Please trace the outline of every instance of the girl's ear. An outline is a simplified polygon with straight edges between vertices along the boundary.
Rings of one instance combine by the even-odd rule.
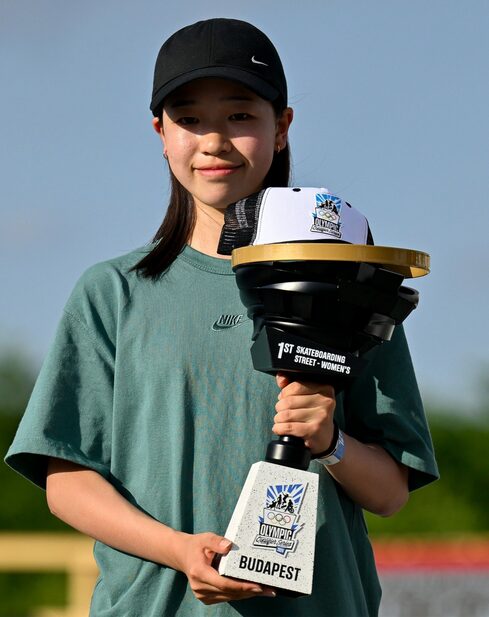
[[[288,107],[283,110],[282,114],[278,117],[276,127],[275,146],[282,150],[286,147],[289,128],[292,122],[293,118],[293,108]]]
[[[162,133],[162,124],[159,118],[155,117],[154,119],[153,117],[152,124],[154,129],[157,133],[161,135]]]
[[[152,124],[154,129],[159,135],[163,145],[163,154],[166,159],[167,157],[167,153],[165,144],[163,131],[162,124],[159,118],[155,117],[154,119],[153,117]]]

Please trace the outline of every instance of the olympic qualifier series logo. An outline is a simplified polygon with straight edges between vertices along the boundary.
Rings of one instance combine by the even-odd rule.
[[[265,505],[263,509],[263,515],[258,516],[259,526],[259,532],[254,540],[253,545],[260,548],[271,549],[284,556],[289,552],[294,552],[297,547],[298,541],[296,535],[304,525],[299,522],[299,513],[307,485],[308,484],[273,485],[267,486]]]
[[[324,233],[339,239],[342,235],[340,230],[341,224],[340,218],[342,202],[340,197],[327,193],[316,193],[316,206],[313,215],[314,221],[310,231]]]

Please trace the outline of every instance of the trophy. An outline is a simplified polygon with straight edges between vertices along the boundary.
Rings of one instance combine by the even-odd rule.
[[[423,276],[429,272],[429,255],[418,251],[373,245],[367,221],[363,215],[326,188],[270,188],[228,206],[217,252],[232,255],[232,264],[241,299],[254,323],[251,351],[254,369],[273,375],[279,372],[294,380],[331,384],[338,394],[366,366],[365,352],[380,344],[387,344],[396,325],[401,323],[418,304],[418,291],[402,285],[404,278]],[[221,558],[218,568],[220,574],[275,587],[279,593],[292,596],[311,594],[315,547],[318,474],[307,471],[312,455],[303,440],[294,436],[283,436],[269,443],[264,461],[252,464],[225,535],[233,544],[229,553]]]

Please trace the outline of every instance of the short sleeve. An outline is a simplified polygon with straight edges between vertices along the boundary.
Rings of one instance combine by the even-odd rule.
[[[65,309],[53,342],[44,362],[27,407],[5,460],[12,468],[39,486],[45,488],[48,457],[62,458],[95,470],[105,477],[109,478],[111,443],[111,420],[113,404],[114,358],[115,353],[106,336],[101,336],[93,324],[101,320],[90,301],[81,301],[82,292],[79,287]],[[89,311],[94,316],[90,325],[84,318],[83,312]],[[79,307],[78,315],[74,310]]]
[[[345,430],[354,437],[365,443],[378,443],[395,459],[409,468],[409,489],[414,490],[439,478],[432,442],[403,328],[398,325],[390,341],[369,352],[370,361],[366,369],[356,380],[346,395],[345,406]]]

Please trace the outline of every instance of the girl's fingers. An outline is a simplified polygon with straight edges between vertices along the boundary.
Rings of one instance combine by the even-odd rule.
[[[305,422],[284,422],[282,423],[274,424],[274,425],[271,431],[277,435],[291,435],[305,439],[312,437],[314,434],[314,430],[313,426],[309,423]]]
[[[280,436],[285,435],[291,435],[302,438],[313,453],[324,451],[331,442],[333,431],[333,418],[336,404],[334,388],[330,385],[295,381],[288,383],[284,376],[277,375],[277,383],[282,389],[278,396],[278,401],[275,406],[276,414],[274,420],[273,433]]]
[[[313,455],[317,453],[325,451],[330,445],[333,437],[334,430],[332,426],[320,430],[317,425],[310,423],[302,423],[287,422],[274,425],[271,431],[278,436],[289,435],[302,438],[307,446],[311,451]]]
[[[231,596],[235,597],[237,593],[242,597],[266,596],[271,597],[275,597],[276,595],[275,591],[270,587],[256,583],[244,581],[230,577],[226,577],[220,576],[215,570],[211,574],[213,582],[213,586],[217,588],[219,592],[225,594],[229,600]]]
[[[287,409],[277,412],[274,418],[274,423],[278,424],[283,423],[288,423],[292,422],[303,423],[313,422],[318,423],[327,421],[328,416],[328,412],[322,408],[314,408],[297,409]]]
[[[330,398],[335,398],[334,388],[328,384],[321,384],[309,382],[300,382],[294,381],[283,387],[278,396],[279,400],[287,396],[296,395],[308,395],[321,394]]]
[[[229,602],[233,601],[242,600],[254,597],[264,597],[262,596],[271,597],[275,597],[277,593],[265,593],[261,594],[242,594],[238,596],[231,596],[224,594],[218,594],[210,596],[206,599],[202,599],[203,603],[207,605],[211,605],[223,602]]]
[[[232,545],[232,542],[211,532],[207,533],[186,536],[189,548],[186,562],[189,566],[183,570],[188,579],[193,593],[198,600],[207,605],[219,602],[236,600],[253,597],[270,595],[271,591],[259,584],[221,576],[212,565],[215,555],[228,553]]]
[[[202,570],[200,578],[202,587],[209,591],[213,591],[217,593],[236,594],[245,594],[258,595],[263,593],[263,587],[256,583],[249,583],[228,577],[222,577],[214,568],[210,567]]]
[[[293,395],[282,398],[276,403],[275,408],[277,412],[288,410],[315,408],[326,406],[332,406],[335,404],[335,400],[320,394],[314,394],[312,395]]]

